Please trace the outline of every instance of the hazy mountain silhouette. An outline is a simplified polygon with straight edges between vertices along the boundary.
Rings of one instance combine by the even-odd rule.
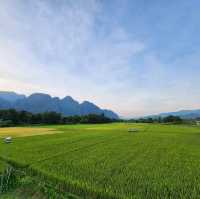
[[[14,102],[19,99],[24,99],[25,97],[25,95],[21,95],[14,92],[0,91],[0,98],[5,100],[9,102]]]
[[[84,102],[80,104],[80,103],[69,96],[64,97],[66,98],[61,99],[57,97],[51,97],[50,95],[42,93],[35,93],[27,97],[24,95],[20,95],[14,92],[6,92],[2,91],[1,93],[0,91],[0,109],[4,109],[13,108],[17,110],[24,110],[33,113],[39,113],[53,111],[61,113],[66,116],[77,115],[98,114],[103,114],[107,117],[115,119],[119,118],[117,114],[110,110],[105,110],[100,108],[94,104],[88,101],[84,101]]]
[[[145,116],[148,117],[154,117],[152,118],[161,117],[166,117],[171,115],[174,116],[178,116],[182,118],[183,119],[193,119],[200,118],[200,109],[195,109],[197,110],[182,110],[175,112],[173,112],[161,113],[157,115]]]

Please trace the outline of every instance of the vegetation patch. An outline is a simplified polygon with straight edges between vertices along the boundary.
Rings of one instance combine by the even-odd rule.
[[[80,198],[72,194],[65,192],[60,192],[57,188],[56,190],[56,186],[52,186],[52,183],[48,184],[47,182],[43,181],[37,177],[28,175],[31,172],[26,172],[27,170],[23,168],[14,168],[13,166],[9,165],[4,170],[1,174],[0,177],[0,195],[1,199],[28,199],[26,198],[35,199],[58,199],[56,198],[63,199],[80,199]]]
[[[13,143],[9,144],[0,143],[0,155],[2,159],[24,169],[27,176],[37,180],[37,184],[42,184],[42,192],[49,196],[55,193],[63,194],[69,192],[84,198],[145,198],[197,198],[200,194],[200,188],[199,184],[200,178],[200,128],[183,125],[140,124],[130,124],[118,123],[120,124],[86,125],[67,125],[53,126],[56,130],[64,132],[59,134],[45,135],[25,137],[17,137]],[[138,133],[127,132],[129,128],[138,129]]]
[[[56,129],[50,128],[43,128],[33,127],[35,128],[29,127],[8,127],[6,128],[1,128],[0,131],[0,138],[3,138],[8,136],[17,137],[33,136],[37,135],[52,134],[59,133],[61,132],[54,130]]]
[[[17,176],[16,172],[14,168],[10,166],[8,166],[8,167],[4,169],[5,170],[1,172],[0,177],[0,195],[15,187],[17,183],[17,179],[16,175]]]
[[[5,162],[0,160],[0,173],[1,175],[3,171],[4,173],[5,168],[6,170],[7,164]]]

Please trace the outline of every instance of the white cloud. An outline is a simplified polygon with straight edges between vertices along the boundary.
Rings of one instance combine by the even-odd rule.
[[[176,78],[173,72],[173,68],[185,63],[178,61],[168,64],[162,62],[158,57],[154,51],[150,52],[147,49],[148,45],[140,40],[136,40],[133,36],[132,32],[128,32],[117,20],[111,21],[105,13],[102,6],[101,1],[89,0],[85,1],[79,0],[75,1],[71,0],[67,1],[63,0],[56,1],[46,0],[29,0],[25,1],[19,0],[2,0],[0,3],[0,25],[1,29],[0,38],[0,90],[14,90],[23,93],[29,93],[39,91],[61,96],[70,95],[79,100],[90,100],[105,108],[110,108],[124,115],[140,115],[146,113],[157,112],[184,106],[191,107],[198,104],[196,99],[199,95],[196,89],[192,89],[194,81],[191,79],[186,83],[182,81],[186,79],[186,73],[180,78]],[[187,92],[183,89],[191,89],[190,94],[197,96],[186,100]],[[196,77],[194,82],[199,82]],[[199,60],[196,58],[190,58],[193,60]],[[189,59],[188,65],[192,62]]]
[[[24,82],[24,86],[15,87],[17,91],[25,92],[29,89],[29,93],[39,87],[45,87],[51,93],[62,95],[70,94],[81,99],[90,98],[93,100],[101,102],[102,94],[122,86],[123,82],[118,80],[124,79],[127,74],[131,72],[129,62],[133,56],[144,49],[144,45],[137,41],[132,40],[126,31],[122,27],[114,25],[110,32],[98,34],[98,28],[95,19],[101,20],[101,16],[102,12],[100,3],[92,0],[85,3],[77,0],[75,4],[73,1],[61,1],[57,4],[52,1],[27,1],[24,5],[20,0],[13,1],[5,1],[1,2],[0,23],[3,28],[2,34],[0,36],[0,70],[1,74],[14,82]],[[4,89],[6,84],[1,82],[1,89]],[[104,21],[104,26],[110,25]],[[10,84],[6,86],[11,89]],[[106,81],[106,86],[102,86]],[[35,87],[29,85],[35,85]]]

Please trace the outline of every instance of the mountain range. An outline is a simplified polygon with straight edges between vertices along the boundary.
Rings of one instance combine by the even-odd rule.
[[[97,114],[104,114],[106,117],[114,119],[118,119],[119,117],[116,113],[110,110],[104,109],[99,108],[98,106],[88,101],[83,101],[85,102],[80,103],[69,96],[67,96],[61,99],[57,97],[51,97],[50,95],[42,93],[34,93],[27,97],[25,95],[21,95],[14,92],[0,91],[0,109],[7,109],[12,108],[18,110],[24,110],[33,113],[38,113],[54,111],[62,114],[66,116],[78,115]]]
[[[150,117],[156,118],[157,117],[166,117],[171,115],[174,116],[178,116],[182,118],[183,119],[193,119],[200,118],[200,109],[195,109],[197,110],[182,110],[174,112],[161,113],[157,115],[145,116],[145,118]]]

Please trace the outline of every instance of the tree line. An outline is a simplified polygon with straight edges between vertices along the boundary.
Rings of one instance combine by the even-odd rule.
[[[77,116],[64,116],[59,113],[55,112],[47,112],[34,114],[26,111],[18,111],[14,109],[10,109],[6,110],[0,110],[0,127],[7,126],[25,125],[30,124],[78,124],[78,123],[82,124],[109,123],[117,121],[109,118],[108,118],[103,114],[100,115],[92,114],[80,116],[76,115]]]
[[[132,119],[127,122],[143,123],[167,123],[180,124],[184,122],[183,119],[178,116],[168,115],[170,116],[162,117],[156,117],[154,118],[150,117],[146,118]]]
[[[55,112],[47,112],[34,114],[26,111],[18,111],[14,109],[10,109],[6,110],[0,110],[0,127],[13,126],[21,125],[44,124],[98,124],[103,123],[120,122],[124,122],[145,123],[168,123],[179,124],[184,122],[180,117],[171,115],[166,117],[159,117],[151,118],[153,117],[135,119],[125,120],[117,120],[108,118],[103,114],[99,115],[93,114],[78,116],[80,115],[70,116],[63,116],[62,114]]]

